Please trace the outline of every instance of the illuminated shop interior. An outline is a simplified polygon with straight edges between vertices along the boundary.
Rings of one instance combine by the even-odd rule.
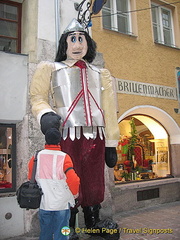
[[[153,119],[147,116],[141,115],[134,115],[124,119],[119,123],[120,133],[120,138],[117,149],[118,160],[116,165],[114,169],[114,173],[115,183],[125,183],[133,181],[143,181],[148,180],[159,179],[172,176],[170,174],[169,150],[168,139],[168,135],[166,131],[162,126],[162,125]]]
[[[12,128],[10,127],[1,126],[0,129],[0,189],[5,189],[12,188]]]

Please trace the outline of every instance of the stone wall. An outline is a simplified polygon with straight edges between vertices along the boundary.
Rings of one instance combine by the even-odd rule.
[[[172,175],[176,177],[180,177],[180,145],[178,144],[172,144],[171,147],[171,157],[173,160],[173,162],[171,164]]]
[[[121,212],[128,211],[139,208],[152,206],[164,203],[178,201],[180,200],[180,179],[178,178],[168,178],[170,179],[157,180],[142,182],[139,183],[123,184],[116,185],[112,193],[112,197],[114,201],[115,207],[116,212]],[[137,201],[137,192],[140,191],[145,190],[156,189],[159,188],[159,197],[155,198],[152,198],[147,200]]]

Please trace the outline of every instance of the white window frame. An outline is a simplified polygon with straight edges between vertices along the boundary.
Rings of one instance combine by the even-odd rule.
[[[130,0],[126,0],[128,3],[128,7],[127,12],[123,13],[119,11],[118,12],[117,5],[117,1],[122,1],[120,0],[108,0],[110,4],[110,8],[108,8],[104,5],[102,12],[103,14],[104,16],[102,17],[104,18],[109,14],[111,15],[110,20],[111,18],[110,23],[111,27],[104,26],[104,24],[103,23],[103,28],[108,29],[122,33],[130,35],[132,35],[131,13],[130,12],[131,6],[131,2]],[[124,30],[126,31],[121,31],[118,27],[118,16],[123,16],[127,19],[128,25],[127,29]],[[105,12],[103,13],[103,9]]]
[[[174,31],[173,20],[172,14],[173,14],[171,9],[168,8],[157,4],[153,2],[151,4],[152,9],[155,8],[155,11],[157,23],[156,21],[155,23],[152,15],[153,32],[154,35],[154,28],[156,25],[157,31],[157,38],[159,39],[155,39],[155,34],[154,37],[154,42],[155,42],[169,46],[174,47],[175,47]],[[169,21],[171,26],[169,28],[164,26],[163,23],[163,10],[168,12],[169,14]],[[165,40],[164,29],[167,30],[167,28],[170,32],[170,43],[166,42]]]

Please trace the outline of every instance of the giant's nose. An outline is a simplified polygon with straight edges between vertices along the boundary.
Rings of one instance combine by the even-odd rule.
[[[82,49],[82,47],[83,47],[81,42],[77,39],[77,41],[73,44],[73,48],[74,50],[77,49]]]

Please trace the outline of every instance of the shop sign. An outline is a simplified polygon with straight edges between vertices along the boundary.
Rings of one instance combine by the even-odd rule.
[[[126,80],[116,78],[117,88],[117,92],[120,93],[131,94],[144,96],[151,97],[161,98],[177,100],[177,88],[167,86],[152,84]]]

